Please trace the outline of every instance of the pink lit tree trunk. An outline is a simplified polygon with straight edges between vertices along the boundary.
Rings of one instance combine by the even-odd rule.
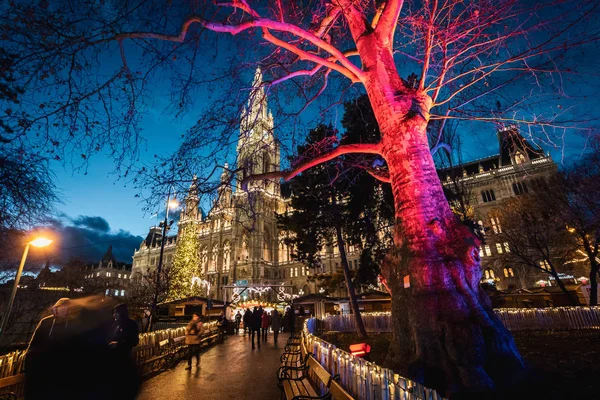
[[[366,86],[382,135],[381,152],[388,165],[390,182],[393,190],[396,214],[395,239],[396,249],[387,258],[383,273],[392,292],[392,307],[394,335],[387,361],[388,366],[431,387],[444,388],[448,394],[467,391],[483,392],[518,379],[522,374],[524,366],[511,336],[492,310],[489,298],[479,286],[481,275],[477,238],[456,220],[445,198],[430,151],[427,136],[427,127],[431,98],[417,89],[408,88],[399,80],[393,64],[383,62],[370,68]],[[369,43],[364,46],[380,53],[385,51],[379,43]],[[391,60],[391,55],[377,58]]]

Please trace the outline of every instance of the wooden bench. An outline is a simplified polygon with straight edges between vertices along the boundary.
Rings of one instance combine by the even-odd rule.
[[[352,396],[344,390],[337,380],[339,376],[333,376],[309,353],[305,343],[302,339],[299,344],[292,344],[290,348],[298,347],[298,351],[283,354],[280,359],[282,364],[277,373],[279,386],[281,391],[281,397],[290,400],[313,400],[315,399],[354,400]]]
[[[23,397],[24,386],[25,380],[25,374],[19,374],[3,378],[0,379],[0,400],[15,400]]]

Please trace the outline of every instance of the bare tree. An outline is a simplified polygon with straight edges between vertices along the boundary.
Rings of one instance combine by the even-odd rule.
[[[525,368],[512,338],[492,311],[488,297],[478,286],[481,274],[477,238],[455,219],[445,199],[430,152],[427,130],[430,121],[457,119],[522,124],[536,142],[558,147],[569,129],[587,134],[591,119],[565,82],[578,79],[574,51],[598,40],[598,27],[590,23],[598,12],[598,1],[530,3],[511,0],[469,2],[464,0],[431,0],[419,2],[346,0],[295,2],[272,1],[251,6],[244,0],[223,3],[190,2],[190,6],[173,6],[151,1],[109,3],[100,11],[90,2],[27,6],[14,4],[3,14],[3,38],[8,49],[20,54],[18,64],[25,91],[55,89],[52,99],[14,113],[22,140],[51,148],[55,157],[77,164],[104,148],[128,174],[126,156],[135,162],[140,141],[139,110],[149,105],[149,84],[165,78],[157,73],[162,67],[172,71],[171,103],[177,112],[185,112],[200,93],[193,89],[203,83],[224,93],[220,107],[213,106],[187,135],[172,164],[167,164],[167,181],[190,165],[207,170],[218,156],[225,156],[240,132],[236,121],[247,93],[237,89],[244,76],[237,70],[221,69],[215,61],[258,60],[271,79],[263,84],[272,96],[289,100],[280,105],[289,111],[278,116],[293,125],[299,112],[319,101],[326,108],[340,102],[355,84],[368,94],[381,132],[380,142],[343,145],[285,171],[250,177],[245,183],[265,179],[290,179],[307,169],[342,155],[364,153],[382,156],[388,169],[372,173],[392,185],[396,213],[395,250],[388,258],[386,276],[393,298],[394,336],[388,359],[389,365],[450,395],[460,392],[486,392],[518,380]],[[237,35],[240,45],[231,59],[219,52],[218,33]],[[491,110],[479,101],[492,94],[503,98],[504,105]],[[571,94],[568,107],[556,101],[556,95]],[[290,88],[297,88],[298,102],[290,99]],[[198,63],[211,66],[201,71]]]
[[[556,283],[568,298],[572,305],[577,305],[578,301],[566,287],[559,274],[568,273],[572,266],[569,265],[575,254],[576,242],[565,227],[559,216],[544,207],[544,201],[537,201],[548,194],[540,191],[539,194],[533,194],[508,200],[501,209],[499,218],[502,222],[502,231],[498,233],[499,239],[508,244],[510,251],[503,254],[504,261],[510,265],[519,265],[525,268],[551,275]]]

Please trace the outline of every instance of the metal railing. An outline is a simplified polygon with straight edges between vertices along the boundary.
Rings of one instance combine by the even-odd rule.
[[[339,374],[342,387],[356,399],[367,400],[443,400],[444,398],[434,390],[396,374],[390,369],[384,368],[346,352],[314,335],[317,323],[316,319],[312,318],[306,321],[303,332],[308,348],[323,367],[332,375]]]

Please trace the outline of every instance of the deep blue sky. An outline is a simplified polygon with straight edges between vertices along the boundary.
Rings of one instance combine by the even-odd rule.
[[[58,229],[67,236],[61,245],[64,249],[75,248],[69,253],[93,258],[104,252],[110,242],[114,246],[121,241],[130,246],[147,233],[149,227],[158,221],[142,211],[142,205],[136,197],[137,190],[112,174],[115,165],[104,154],[93,154],[85,171],[74,172],[58,163],[53,164],[56,180],[63,202],[56,205],[60,220]],[[144,114],[141,124],[143,138],[148,142],[140,149],[139,163],[151,165],[155,155],[168,155],[177,149],[182,136],[203,112],[211,112],[205,99],[208,88],[192,93],[195,100],[193,107],[179,119],[173,119],[173,115],[164,112],[167,101],[168,76],[157,76],[161,81],[152,81],[153,89],[146,108],[137,112]],[[462,159],[467,161],[495,153],[499,150],[493,124],[471,124],[467,122],[457,128],[469,139],[463,142]],[[197,57],[205,65],[194,72],[202,74],[206,70],[226,69],[226,63],[254,62],[259,59],[260,51],[244,42],[246,54],[229,53],[233,39],[226,35],[219,35],[217,43],[220,51],[213,56],[202,53]],[[341,111],[339,107],[321,118],[314,109],[307,110],[303,123],[295,127],[300,141],[302,133],[312,128],[318,123],[330,123],[340,129]],[[583,148],[581,139],[573,138],[566,143],[564,154],[559,151],[551,152],[556,160],[568,162],[576,158]],[[99,62],[98,71],[112,70],[120,62],[116,43]],[[126,48],[132,70],[144,69],[143,61],[136,61],[137,54]],[[598,58],[597,53],[579,54],[596,72]],[[576,83],[566,85],[567,89],[580,94],[582,90],[593,91],[581,80]],[[118,258],[129,263],[133,248],[124,247],[119,250]],[[548,111],[558,100],[554,99],[547,104],[538,103],[537,110]],[[251,79],[254,66],[248,66],[247,78]],[[597,115],[596,104],[586,103],[586,107],[591,107]],[[276,135],[290,134],[283,127]],[[283,88],[279,99],[292,92],[285,92]],[[597,75],[591,75],[589,79],[598,80]],[[402,76],[408,76],[409,71],[402,71]],[[243,35],[239,35],[235,40],[243,40]],[[238,115],[230,115],[223,118],[234,118]],[[293,84],[284,87],[293,90]],[[279,117],[275,112],[276,125]],[[334,87],[330,92],[336,95]],[[578,66],[583,63],[574,61]],[[79,240],[75,234],[81,235]]]

